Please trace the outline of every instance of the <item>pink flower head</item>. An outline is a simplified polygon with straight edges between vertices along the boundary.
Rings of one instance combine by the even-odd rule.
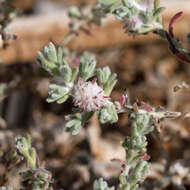
[[[144,153],[142,154],[142,158],[145,162],[146,161],[150,160],[151,157],[149,157],[151,156],[146,153]]]
[[[78,82],[75,86],[74,91],[74,105],[77,106],[83,110],[86,111],[91,112],[89,111],[94,111],[98,110],[107,105],[111,105],[112,104],[109,99],[110,99],[109,97],[105,95],[104,90],[99,86],[95,80],[89,82],[85,82],[80,78]]]
[[[120,102],[121,106],[124,106],[126,100],[124,95],[122,95],[120,99]]]
[[[74,60],[74,64],[78,66],[80,62],[80,58],[75,58]]]

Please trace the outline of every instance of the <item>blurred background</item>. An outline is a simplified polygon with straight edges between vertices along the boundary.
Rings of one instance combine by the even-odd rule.
[[[120,164],[110,161],[115,158],[125,159],[125,153],[120,144],[125,135],[129,135],[130,123],[126,114],[121,114],[117,124],[100,126],[95,116],[77,137],[65,132],[65,114],[71,113],[72,99],[61,105],[54,103],[49,105],[45,100],[48,95],[48,85],[50,78],[40,67],[36,60],[38,51],[51,40],[58,45],[69,32],[67,10],[70,5],[87,6],[94,4],[97,0],[15,0],[14,4],[22,13],[10,25],[10,31],[19,37],[4,49],[0,49],[0,57],[2,61],[0,68],[0,82],[9,84],[10,88],[8,95],[0,103],[0,154],[10,149],[13,144],[15,136],[30,133],[39,154],[40,160],[46,161],[46,167],[53,173],[54,185],[55,189],[74,190],[92,189],[93,181],[101,176],[108,180],[110,185],[117,185],[120,169]],[[167,42],[152,34],[134,38],[125,34],[119,21],[110,17],[103,27],[92,26],[90,35],[81,32],[76,38],[69,43],[69,48],[79,53],[87,50],[95,53],[100,67],[107,65],[118,74],[118,82],[111,97],[118,100],[126,88],[133,102],[137,99],[155,106],[162,106],[171,111],[180,111],[184,113],[190,111],[190,92],[187,88],[174,93],[173,88],[184,81],[190,82],[190,65],[178,61],[169,51]],[[160,136],[155,132],[148,136],[149,143],[148,152],[151,157],[151,171],[141,189],[181,189],[174,183],[177,179],[186,189],[190,188],[190,179],[189,170],[185,170],[190,162],[190,119],[179,119],[177,120],[167,120],[162,123]],[[177,37],[185,43],[186,35],[190,30],[190,0],[166,0],[160,2],[167,8],[164,13],[164,22],[167,29],[169,21],[174,14],[182,10],[184,14],[175,24],[175,32]],[[0,162],[0,176],[4,171],[4,166]],[[17,184],[16,178],[14,183],[16,188]],[[12,175],[17,175],[15,170]]]

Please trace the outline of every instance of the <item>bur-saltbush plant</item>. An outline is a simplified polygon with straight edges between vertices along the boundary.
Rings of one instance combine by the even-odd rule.
[[[52,75],[52,80],[49,86],[49,95],[48,102],[64,103],[70,96],[73,101],[73,114],[65,117],[67,121],[66,126],[67,131],[71,131],[73,135],[77,135],[82,127],[89,121],[93,114],[97,113],[100,123],[114,123],[118,121],[118,114],[124,112],[129,113],[130,117],[133,121],[131,128],[131,136],[127,136],[121,144],[126,152],[126,161],[121,160],[122,168],[117,189],[122,190],[133,190],[137,189],[139,185],[145,178],[149,170],[148,161],[150,157],[146,152],[148,143],[146,135],[153,131],[159,121],[165,118],[174,118],[179,117],[182,113],[174,112],[169,112],[160,108],[153,108],[147,104],[143,103],[138,104],[131,104],[127,95],[123,95],[119,101],[114,101],[110,96],[113,89],[117,81],[117,76],[114,72],[112,75],[110,68],[107,66],[103,68],[97,68],[97,62],[94,55],[86,52],[77,57],[69,63],[67,55],[63,53],[65,49],[60,47],[56,48],[51,42],[49,46],[45,46],[43,52],[38,52],[39,57],[38,61],[44,69]],[[83,23],[87,24],[94,19],[101,23],[102,19],[109,13],[114,14],[116,17],[124,22],[124,29],[126,33],[133,35],[148,34],[146,33],[153,32],[168,40],[172,37],[172,26],[173,18],[170,24],[168,32],[163,29],[162,18],[161,12],[165,9],[160,6],[158,1],[134,0],[99,0],[99,2],[92,10],[92,17],[87,17],[91,14],[84,15],[77,7],[72,7],[69,12],[69,16],[74,20],[71,30],[66,39],[62,45],[67,44],[73,37],[73,33],[77,33],[77,30],[83,29]],[[114,187],[109,188],[106,182],[101,178],[94,183],[94,190],[113,190]],[[70,63],[76,64],[71,68]],[[179,45],[177,41],[175,48]]]
[[[90,35],[90,24],[94,24],[101,25],[107,14],[112,14],[124,23],[124,32],[133,36],[147,34],[151,32],[167,40],[170,48],[173,54],[182,61],[190,63],[190,54],[175,37],[173,30],[173,25],[177,18],[181,16],[182,12],[176,14],[171,20],[168,30],[165,30],[163,26],[162,15],[164,8],[160,6],[159,0],[99,0],[97,4],[91,10],[85,11],[73,6],[69,11],[69,15],[72,21],[70,25],[70,31],[59,47],[57,47],[51,42],[44,48],[42,52],[38,51],[38,61],[43,69],[47,71],[52,77],[49,87],[49,96],[46,101],[50,103],[54,102],[61,104],[72,98],[73,104],[72,114],[66,116],[66,130],[71,132],[76,136],[91,118],[96,113],[101,124],[108,123],[110,124],[118,122],[118,115],[124,112],[128,113],[132,123],[130,136],[125,137],[121,145],[125,150],[126,154],[126,160],[115,160],[121,162],[121,170],[118,187],[109,187],[107,183],[101,178],[95,181],[93,188],[95,190],[136,190],[145,179],[149,169],[148,161],[150,157],[147,153],[147,146],[148,142],[146,136],[156,128],[158,131],[157,124],[165,118],[176,118],[182,115],[180,112],[171,112],[159,107],[155,108],[143,102],[139,103],[135,102],[131,104],[127,94],[123,94],[117,102],[110,97],[113,89],[117,82],[117,74],[112,72],[108,66],[99,69],[95,56],[89,52],[85,52],[80,55],[69,51],[66,46],[80,30]],[[29,136],[25,137],[20,137],[16,139],[16,143],[17,153],[25,158],[28,166],[26,171],[21,172],[21,176],[26,189],[36,190],[41,189],[46,190],[51,189],[51,174],[39,163],[35,149],[31,145],[31,140]],[[188,44],[190,41],[190,35],[188,34],[187,38]],[[10,188],[2,186],[6,190]],[[85,28],[87,24],[89,28]]]
[[[10,33],[9,23],[17,16],[18,12],[18,10],[12,6],[12,4],[11,3],[15,0],[0,0],[0,48],[5,48],[9,45],[10,41],[14,40],[18,37],[15,35]],[[4,83],[5,84],[0,83],[0,101],[5,98],[7,87],[8,85]],[[2,62],[0,57],[0,68]]]
[[[107,14],[108,13],[116,15],[116,19],[117,18],[123,21],[126,33],[134,35],[145,34],[152,32],[167,40],[171,51],[180,61],[190,63],[190,52],[185,49],[181,43],[175,36],[173,32],[173,25],[178,18],[182,16],[183,12],[182,11],[173,16],[169,24],[168,31],[163,28],[162,16],[162,12],[163,12],[165,8],[160,6],[160,0],[104,0],[100,0],[98,5],[100,10]],[[187,36],[187,42],[190,43],[190,33]]]
[[[66,125],[67,130],[72,132],[74,135],[78,134],[82,126],[90,119],[94,112],[97,112],[101,123],[105,123],[108,122],[113,123],[118,120],[117,112],[115,103],[111,100],[110,95],[116,83],[116,74],[112,74],[108,66],[102,69],[96,69],[96,61],[95,56],[91,54],[86,52],[79,57],[77,65],[72,68],[69,64],[62,48],[60,46],[57,50],[52,42],[47,46],[45,47],[43,53],[39,52],[39,61],[43,68],[53,76],[53,78],[49,86],[49,97],[46,101],[51,102],[63,103],[70,97],[72,97],[75,108],[73,110],[74,114],[67,116],[68,121]]]
[[[16,35],[12,34],[9,33],[9,29],[8,25],[11,21],[11,20],[15,18],[18,13],[18,10],[13,7],[11,3],[15,0],[0,0],[0,39],[3,41],[2,46],[5,47],[8,45],[9,41],[16,39]]]
[[[26,168],[28,169],[21,172],[20,173],[22,180],[23,184],[23,188],[27,190],[52,190],[51,184],[51,180],[52,176],[50,172],[46,170],[42,164],[40,162],[36,152],[35,148],[32,147],[31,143],[31,139],[29,135],[26,137],[17,137],[15,140],[16,147],[19,154],[20,154],[26,159],[28,167]]]
[[[134,120],[134,121],[131,127],[131,137],[126,137],[122,144],[126,151],[126,164],[123,164],[123,169],[120,176],[120,182],[119,189],[124,189],[128,190],[135,189],[138,187],[138,183],[142,181],[143,181],[146,176],[148,169],[148,164],[147,159],[148,161],[149,157],[146,152],[146,147],[148,143],[147,142],[146,135],[153,131],[154,127],[150,124],[150,117],[151,117],[148,113],[146,114],[136,114],[132,113],[131,116]]]
[[[159,4],[157,0],[153,2],[154,1],[140,0],[142,1],[130,0],[99,0],[99,5],[101,10],[102,8],[105,13],[110,13],[115,15],[116,17],[124,22],[124,28],[126,32],[133,35],[138,34],[142,34],[163,28],[162,22],[162,18],[161,14],[164,9],[164,8],[159,6]]]
[[[3,175],[3,179],[1,179],[0,184],[0,190],[12,190],[14,189],[10,186],[11,184],[9,173],[12,169],[17,167],[18,163],[19,164],[25,160],[26,162],[26,167],[23,169],[18,171],[21,178],[21,183],[22,181],[21,188],[23,190],[53,190],[52,185],[51,187],[52,181],[52,175],[49,171],[45,169],[44,164],[39,160],[36,149],[32,146],[31,138],[28,134],[26,137],[16,137],[15,140],[15,147],[7,153],[5,155],[5,174]]]

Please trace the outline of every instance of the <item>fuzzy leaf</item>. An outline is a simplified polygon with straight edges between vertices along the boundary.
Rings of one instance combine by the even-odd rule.
[[[113,187],[109,188],[111,187],[108,187],[108,185],[106,181],[104,181],[101,177],[100,179],[95,181],[93,186],[93,190],[112,190],[116,189]]]
[[[118,121],[118,116],[114,105],[109,105],[111,106],[106,106],[102,109],[99,111],[99,118],[100,122],[104,124],[105,123],[109,122],[110,123],[114,123]]]
[[[99,4],[100,3],[104,5],[111,5],[119,1],[117,0],[99,0]]]

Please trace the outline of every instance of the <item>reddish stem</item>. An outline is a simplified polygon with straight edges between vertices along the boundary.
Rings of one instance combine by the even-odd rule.
[[[183,62],[190,63],[190,60],[185,56],[187,55],[185,55],[180,52],[179,52],[175,54],[177,55],[175,56],[179,57],[177,58]]]
[[[179,17],[181,17],[183,13],[183,11],[181,11],[179,12],[173,16],[169,24],[169,33],[172,38],[174,38],[173,29],[173,25]]]

